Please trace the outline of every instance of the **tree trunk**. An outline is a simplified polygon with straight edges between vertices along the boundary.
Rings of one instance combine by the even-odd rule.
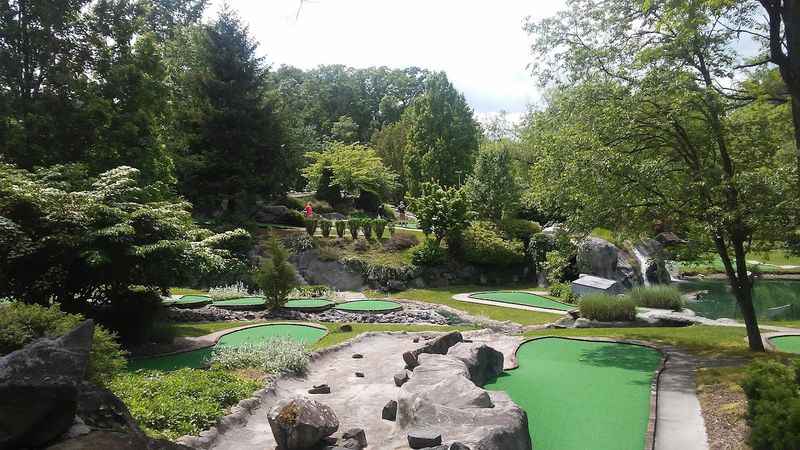
[[[758,325],[753,303],[752,294],[752,282],[747,282],[745,287],[738,288],[734,286],[733,290],[744,321],[746,326],[748,340],[749,346],[752,351],[764,352],[765,350]],[[733,280],[730,284],[734,285]]]

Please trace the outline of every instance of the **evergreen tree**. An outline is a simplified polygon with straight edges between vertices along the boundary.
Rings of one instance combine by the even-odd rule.
[[[472,111],[466,102],[463,95],[456,90],[444,73],[436,73],[428,78],[425,93],[416,99],[403,115],[409,126],[407,144],[406,163],[408,188],[413,195],[419,194],[422,182],[433,181],[443,186],[459,186],[470,173],[479,142],[479,128],[473,118]]]

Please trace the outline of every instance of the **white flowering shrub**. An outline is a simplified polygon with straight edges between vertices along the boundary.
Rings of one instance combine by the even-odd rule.
[[[271,374],[290,373],[304,373],[310,361],[310,355],[303,343],[287,338],[274,338],[259,344],[246,344],[239,346],[218,346],[214,350],[210,361],[212,365],[228,370],[251,368],[259,369]]]
[[[247,297],[259,296],[263,296],[263,292],[259,290],[250,290],[243,282],[239,282],[232,285],[215,287],[210,289],[208,294],[212,299],[216,301]]]

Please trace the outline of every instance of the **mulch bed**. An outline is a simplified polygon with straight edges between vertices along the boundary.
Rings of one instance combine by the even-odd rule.
[[[710,450],[749,450],[750,448],[746,443],[750,430],[746,422],[747,399],[741,388],[737,385],[729,383],[718,383],[698,387],[698,394],[704,419],[709,442]]]

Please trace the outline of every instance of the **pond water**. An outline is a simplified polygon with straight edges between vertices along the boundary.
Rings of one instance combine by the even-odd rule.
[[[781,320],[800,320],[800,281],[758,280],[755,285],[754,292],[754,302],[757,315],[760,319]],[[699,315],[714,319],[721,318],[742,319],[738,306],[727,282],[723,280],[704,280],[702,281],[692,281],[678,285],[685,292],[704,290],[710,291],[701,301],[691,302],[686,306],[693,310]],[[792,305],[789,309],[780,310],[780,314],[773,316],[767,311],[771,308],[781,307],[785,305]]]

